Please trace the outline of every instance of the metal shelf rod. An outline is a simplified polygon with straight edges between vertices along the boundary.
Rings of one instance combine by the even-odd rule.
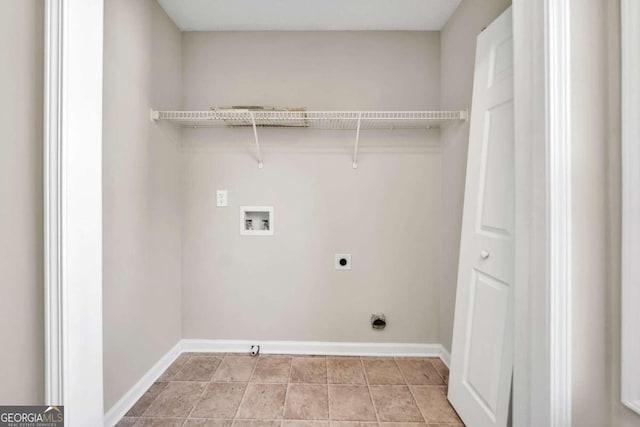
[[[355,143],[353,159],[353,163],[352,165],[353,169],[357,169],[358,168],[357,159],[359,140],[360,135],[361,119],[362,114],[359,114],[357,124],[356,139]]]
[[[258,166],[261,170],[263,167],[263,162],[258,136],[256,124],[255,117],[254,113],[251,111],[248,113],[250,114],[253,130],[256,146],[258,159],[259,163]]]

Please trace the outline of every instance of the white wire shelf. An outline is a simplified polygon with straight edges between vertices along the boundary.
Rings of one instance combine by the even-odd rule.
[[[263,162],[257,128],[299,128],[356,130],[352,167],[357,170],[358,164],[358,149],[361,129],[427,129],[438,127],[443,123],[467,120],[468,115],[467,111],[286,111],[234,109],[227,110],[189,111],[161,111],[151,110],[151,120],[156,121],[167,121],[185,127],[252,127],[255,142],[259,168],[263,168]]]
[[[344,129],[348,130],[365,129],[428,129],[437,127],[446,122],[467,120],[467,111],[268,111],[234,110],[188,111],[158,111],[152,110],[152,120],[168,121],[184,127],[244,127],[253,126],[254,122],[256,127],[302,128],[327,129]]]

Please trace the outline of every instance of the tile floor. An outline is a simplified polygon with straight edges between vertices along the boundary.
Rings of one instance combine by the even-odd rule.
[[[300,356],[262,355],[255,357],[238,354],[184,353],[171,365],[130,410],[117,426],[171,427],[175,426],[230,427],[300,427],[421,426],[438,427],[463,425],[445,397],[449,370],[439,359],[423,358]]]

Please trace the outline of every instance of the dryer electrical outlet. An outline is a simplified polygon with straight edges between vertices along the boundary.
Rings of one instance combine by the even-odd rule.
[[[352,263],[351,260],[351,254],[346,254],[342,253],[340,254],[335,254],[335,269],[338,270],[351,270]]]

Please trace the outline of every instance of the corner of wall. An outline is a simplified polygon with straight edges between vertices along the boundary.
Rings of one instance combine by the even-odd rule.
[[[155,0],[136,1],[112,0],[105,3],[104,97],[103,116],[103,247],[104,255],[103,285],[105,409],[110,408],[143,376],[148,369],[181,339],[181,211],[180,134],[178,130],[149,122],[149,108],[178,109],[181,98],[181,33]]]

